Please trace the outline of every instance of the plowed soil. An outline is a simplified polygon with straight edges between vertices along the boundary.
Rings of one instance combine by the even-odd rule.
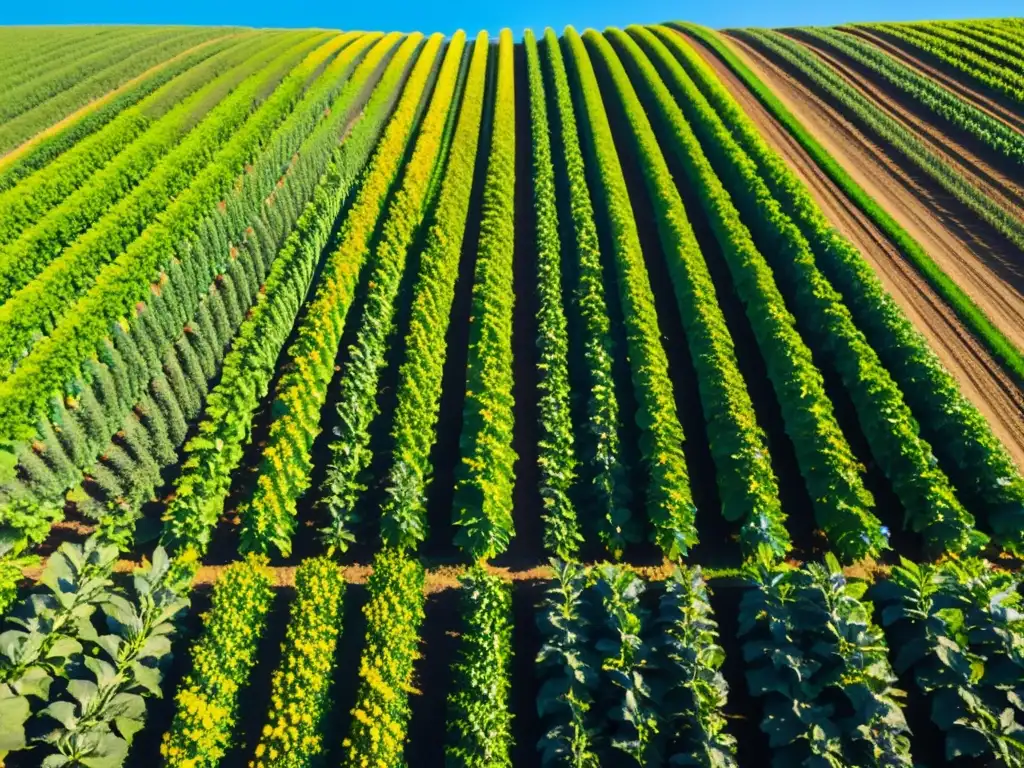
[[[1015,265],[1007,259],[1010,254],[998,254],[965,223],[957,221],[918,180],[910,177],[838,112],[808,91],[804,86],[744,44],[729,37],[729,44],[858,182],[881,205],[920,243],[934,260],[986,311],[993,322],[1018,345],[1024,345],[1024,262],[1018,252]],[[772,146],[805,183],[829,220],[858,247],[891,293],[961,385],[962,391],[984,414],[1020,466],[1024,466],[1024,394],[958,318],[954,312],[876,226],[838,188],[789,134],[716,56],[695,40],[694,47],[714,70]]]

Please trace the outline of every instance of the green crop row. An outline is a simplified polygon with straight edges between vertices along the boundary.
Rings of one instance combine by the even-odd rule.
[[[564,246],[569,252],[574,278],[566,284],[565,299],[572,329],[571,336],[579,339],[585,407],[586,426],[580,433],[581,479],[584,489],[579,503],[594,510],[587,516],[608,550],[620,558],[628,542],[636,541],[635,522],[630,520],[629,500],[631,495],[621,458],[619,405],[613,374],[614,349],[601,260],[599,237],[587,183],[585,163],[580,145],[570,86],[558,38],[553,29],[547,28],[544,37],[545,61],[552,105],[554,160],[557,177],[562,179],[568,195],[568,216]]]
[[[837,372],[850,397],[870,450],[904,506],[907,525],[924,538],[926,550],[936,556],[948,552],[960,553],[978,547],[981,539],[974,530],[974,519],[957,499],[946,475],[935,466],[931,448],[919,435],[918,426],[897,385],[855,323],[841,296],[819,269],[809,243],[775,198],[753,163],[691,82],[686,94],[693,127],[701,139],[707,159],[724,184],[764,254],[771,254],[769,261],[805,338],[824,362]],[[674,71],[676,81],[688,81],[687,74],[650,32],[643,34],[663,65]],[[685,119],[666,87],[659,101],[662,110],[675,111],[677,121]],[[692,108],[695,103],[704,107],[699,111]]]
[[[284,242],[254,308],[250,312],[224,364],[220,381],[208,398],[204,417],[194,438],[185,446],[186,459],[175,485],[175,497],[166,510],[164,538],[178,547],[193,546],[205,551],[212,528],[221,513],[233,472],[238,465],[250,436],[253,414],[268,390],[283,346],[292,330],[341,207],[365,162],[391,107],[417,41],[409,42],[392,58],[364,111],[364,117],[340,146],[336,143],[345,120],[357,110],[361,92],[376,81],[377,73],[400,41],[398,33],[383,37],[371,34],[352,44],[327,73],[336,79],[365,53],[364,58],[331,105],[331,118],[318,127],[312,142],[325,138],[333,150],[322,173],[315,163],[303,169],[318,180],[293,230]]]
[[[710,275],[677,188],[647,114],[664,125],[669,134],[690,145],[690,154],[695,157],[700,153],[673,103],[673,98],[642,51],[622,32],[611,30],[607,33],[649,101],[656,103],[655,109],[645,108],[614,51],[595,34],[592,38],[594,47],[600,51],[631,129],[634,151],[648,190],[698,383],[725,519],[741,523],[740,537],[745,554],[751,555],[764,543],[783,558],[791,546],[766,439],[737,362],[735,348]]]
[[[474,560],[488,559],[504,552],[513,535],[512,498],[516,454],[512,446],[514,416],[512,360],[513,268],[515,234],[515,156],[516,152],[514,43],[510,29],[501,31],[496,64],[496,79],[491,140],[483,190],[480,229],[473,285],[465,395],[460,442],[460,462],[456,472],[453,518],[456,544]]]
[[[486,32],[481,31],[474,44],[463,97],[449,157],[431,223],[426,233],[420,257],[419,273],[415,281],[403,361],[400,368],[391,434],[394,445],[386,482],[388,496],[381,508],[381,536],[386,545],[413,549],[426,538],[426,490],[430,474],[430,452],[435,440],[446,348],[445,339],[453,301],[476,164],[485,98],[489,45]]]
[[[855,35],[827,28],[802,28],[798,31],[812,40],[824,42],[856,62],[881,76],[915,100],[954,126],[963,130],[1016,164],[1024,165],[1024,136],[940,85]]]
[[[510,700],[512,645],[512,596],[510,584],[477,566],[461,579],[461,633],[457,657],[451,668],[453,689],[448,698],[446,765],[452,768],[511,768],[512,716],[509,708]]]
[[[214,28],[198,29],[187,29],[176,34],[166,35],[163,39],[106,49],[102,52],[107,65],[90,76],[85,77],[65,71],[55,92],[48,98],[32,108],[4,121],[0,127],[0,151],[9,151],[42,129],[58,121],[95,98],[99,98],[128,80],[180,53],[206,41],[224,35],[224,30]],[[29,88],[24,97],[7,94],[4,101],[5,106],[20,98],[22,105],[30,103],[44,93],[51,91],[54,81],[49,77],[46,82],[35,85],[29,82],[25,87]]]
[[[595,73],[583,42],[574,29],[567,27],[563,37],[575,77],[579,111],[586,117],[581,122],[581,134],[596,182],[594,189],[599,216],[608,222],[626,334],[629,362],[634,394],[638,405],[637,423],[641,431],[640,444],[641,457],[648,480],[646,509],[654,529],[652,539],[667,557],[678,560],[696,543],[695,513],[682,446],[684,437],[677,412],[666,352],[662,344],[651,285],[646,269],[628,192]]]
[[[345,319],[352,304],[362,269],[369,255],[372,238],[385,212],[387,197],[401,169],[403,155],[412,138],[419,108],[442,42],[441,35],[432,36],[415,63],[393,114],[364,174],[362,185],[342,224],[333,252],[327,257],[314,298],[309,303],[289,352],[290,364],[277,389],[272,409],[275,418],[267,442],[262,452],[260,477],[253,497],[242,511],[241,547],[246,550],[290,552],[297,500],[309,488],[312,444],[320,431],[320,414],[334,370]],[[409,45],[419,45],[423,35],[411,35]]]
[[[724,257],[762,355],[779,404],[786,430],[792,441],[798,464],[814,506],[816,520],[825,532],[832,547],[845,559],[875,556],[889,545],[883,528],[872,510],[874,500],[863,484],[862,469],[838,423],[821,374],[784,301],[773,274],[736,207],[679,109],[666,106],[674,139],[671,148],[687,174],[687,179],[696,191]]]
[[[936,59],[965,74],[997,93],[1019,103],[1024,103],[1024,77],[992,62],[963,45],[959,35],[953,34],[953,39],[946,39],[930,36],[910,26],[874,24],[855,25],[875,33],[881,33],[895,38],[903,44],[922,50]]]
[[[852,244],[836,232],[784,161],[766,145],[755,126],[691,48],[682,43],[678,34],[665,28],[654,28],[656,35],[672,52],[732,132],[747,154],[756,161],[762,176],[812,244],[820,267],[840,290],[855,319],[901,387],[923,433],[964,500],[1004,546],[1015,549],[1021,546],[1019,515],[1024,507],[1024,478],[979,411],[961,393],[958,386]],[[889,236],[990,348],[1018,377],[1024,377],[1024,357],[992,326],[961,289],[947,277],[916,242],[858,186],[846,172],[765,87],[712,33],[689,25],[686,30],[706,40],[849,197]],[[695,105],[700,102],[695,92],[684,90]],[[674,81],[685,88],[685,77]]]
[[[113,264],[127,260],[153,227],[169,228],[182,199],[196,194],[197,181],[210,179],[219,166],[227,171],[226,163],[216,161],[234,155],[259,128],[268,132],[294,108],[309,75],[332,46],[325,45],[312,53],[296,70],[288,75],[269,99],[260,103],[260,94],[287,73],[309,50],[305,39],[277,56],[225,99],[174,150],[166,154],[138,186],[108,209],[107,204],[118,199],[115,186],[95,199],[86,193],[71,197],[66,210],[57,209],[52,223],[44,220],[24,241],[26,248],[15,248],[4,254],[4,293],[18,291],[0,307],[0,377],[8,377],[25,354],[33,352],[37,336],[57,328],[77,299],[98,285]],[[75,235],[97,217],[101,217],[82,237],[75,239]],[[181,133],[173,129],[176,118],[187,118],[187,110],[171,119],[171,137]],[[238,167],[231,165],[232,179]],[[60,233],[70,230],[66,238]]]
[[[373,458],[370,448],[370,425],[378,413],[377,395],[397,312],[396,299],[408,260],[409,251],[428,211],[430,183],[437,165],[446,162],[440,151],[449,112],[457,102],[456,86],[465,44],[465,33],[459,32],[449,42],[424,116],[418,130],[412,152],[403,169],[401,182],[390,203],[385,218],[375,239],[360,324],[349,350],[335,407],[339,419],[330,448],[332,457],[322,491],[324,502],[330,514],[330,523],[321,533],[331,549],[345,550],[354,537],[353,527],[356,521],[356,506],[365,488],[362,476]]]
[[[177,688],[174,718],[161,743],[160,751],[166,765],[181,768],[215,768],[230,748],[241,699],[257,660],[257,654],[273,598],[268,570],[259,558],[251,557],[232,565],[219,577],[214,587],[211,607],[205,616],[202,634],[190,649],[191,669]]]
[[[574,557],[583,539],[575,506],[571,497],[576,480],[577,462],[570,402],[571,397],[568,364],[569,341],[567,320],[563,305],[562,245],[560,239],[556,190],[546,92],[536,38],[530,29],[524,35],[529,83],[533,204],[536,216],[537,287],[539,302],[537,337],[539,380],[538,410],[541,433],[538,443],[538,462],[541,472],[540,491],[545,510],[544,547],[553,555],[565,559]]]
[[[45,216],[52,216],[52,209],[89,181],[98,178],[109,162],[124,163],[120,154],[126,150],[138,153],[139,138],[149,133],[168,112],[188,115],[174,137],[179,138],[193,126],[206,110],[213,108],[224,92],[211,88],[210,84],[226,72],[235,69],[234,78],[224,78],[227,90],[236,85],[244,68],[234,68],[245,61],[250,72],[255,71],[258,59],[250,64],[250,57],[271,47],[260,37],[248,38],[247,43],[223,50],[120,114],[100,131],[75,145],[54,162],[0,195],[0,245],[6,246],[21,237],[23,232]],[[142,165],[129,166],[117,176],[129,174],[120,195],[141,181],[163,153],[158,144],[154,149],[143,150]],[[87,218],[82,222],[62,230],[62,245],[67,245],[70,239],[93,223]],[[199,108],[196,114],[175,107],[197,91],[209,94],[206,101],[200,96],[190,106]],[[117,187],[109,193],[104,189],[107,180],[92,184],[91,195],[117,194]],[[164,94],[173,94],[173,101],[167,101]],[[3,294],[6,299],[10,292],[8,288]],[[216,47],[208,44],[203,50]],[[264,54],[264,62],[271,57]]]

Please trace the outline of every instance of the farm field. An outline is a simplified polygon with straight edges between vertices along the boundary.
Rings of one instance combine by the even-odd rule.
[[[604,30],[438,34],[196,27],[0,27],[0,767],[411,766],[1022,766],[1024,754],[1024,19],[716,30],[682,22]]]

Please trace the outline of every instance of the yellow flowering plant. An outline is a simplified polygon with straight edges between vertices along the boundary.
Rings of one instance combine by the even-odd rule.
[[[176,696],[176,712],[170,728],[165,734],[161,746],[161,753],[167,767],[196,768],[216,766],[230,747],[240,695],[248,683],[273,597],[265,558],[252,556],[228,568],[215,587],[212,608],[206,616],[202,635],[192,648],[192,670],[182,683]]]

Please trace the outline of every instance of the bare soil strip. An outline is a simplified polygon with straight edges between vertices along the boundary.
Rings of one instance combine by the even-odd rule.
[[[933,64],[925,52],[916,49],[908,43],[903,43],[869,30],[856,27],[843,27],[843,30],[865,39],[906,65],[910,66],[970,102],[975,106],[1019,131],[1024,132],[1024,115],[1019,114],[1013,106],[1007,103],[998,95],[988,92],[982,84],[973,81],[966,75],[939,62]]]
[[[696,42],[695,47],[762,132],[763,136],[805,183],[829,220],[858,247],[885,285],[961,385],[964,394],[980,409],[1020,466],[1024,466],[1024,395],[947,305],[868,217],[840,191],[803,149],[714,54]],[[934,201],[850,124],[783,72],[742,44],[729,37],[728,43],[863,187],[894,216],[1017,344],[1024,344],[1024,297],[983,262],[988,253],[979,253],[981,244],[962,226],[950,226],[948,213],[938,209]]]

